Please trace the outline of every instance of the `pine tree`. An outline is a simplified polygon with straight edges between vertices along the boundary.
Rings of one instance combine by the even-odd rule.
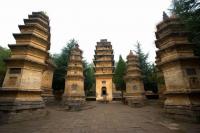
[[[144,85],[144,89],[146,90],[150,90],[154,92],[157,92],[157,76],[154,64],[152,64],[149,62],[148,61],[149,54],[147,53],[146,55],[142,50],[141,45],[138,41],[135,46],[135,53],[137,54],[140,66],[139,66],[142,72],[142,78]]]
[[[137,54],[139,62],[140,68],[142,72],[143,80],[143,81],[145,85],[148,81],[148,76],[151,70],[150,71],[149,62],[146,60],[148,60],[148,56],[150,55],[144,53],[141,48],[141,45],[138,41],[135,46],[136,49],[135,52]]]
[[[90,91],[95,82],[94,70],[92,64],[88,64],[85,59],[83,62],[83,67],[84,65],[83,69],[84,67],[83,75],[84,73],[84,89],[86,93],[86,96]]]
[[[4,61],[4,59],[8,58],[10,55],[10,50],[2,47],[0,45],[0,87],[2,85],[3,81],[6,71],[6,65]]]
[[[53,55],[53,60],[57,67],[54,72],[53,81],[53,89],[58,90],[64,90],[65,84],[65,76],[67,72],[66,70],[67,68],[70,55],[71,49],[75,47],[75,44],[77,44],[77,41],[75,39],[71,39],[62,50],[63,51],[59,54],[57,54]]]
[[[126,87],[126,83],[125,82],[124,77],[126,73],[126,64],[121,55],[119,56],[119,60],[116,67],[114,74],[113,80],[115,84],[117,90],[120,90],[122,93],[122,99],[123,97],[123,91],[124,91]]]

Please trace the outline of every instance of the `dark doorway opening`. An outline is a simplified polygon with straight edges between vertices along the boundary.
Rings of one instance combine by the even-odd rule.
[[[106,87],[102,87],[102,94],[103,96],[107,95]]]

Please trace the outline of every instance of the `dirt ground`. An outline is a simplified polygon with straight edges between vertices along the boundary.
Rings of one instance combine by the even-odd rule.
[[[200,124],[185,122],[177,121],[164,117],[163,109],[156,105],[147,105],[141,108],[132,108],[119,102],[114,102],[107,104],[100,103],[94,102],[88,102],[86,107],[82,111],[74,112],[67,111],[63,108],[56,106],[47,107],[49,114],[44,117],[39,119],[20,122],[8,124],[0,125],[0,133],[60,133],[200,133]]]

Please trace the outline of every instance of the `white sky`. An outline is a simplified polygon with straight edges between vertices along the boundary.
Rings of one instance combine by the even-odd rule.
[[[120,53],[123,57],[125,59],[130,49],[134,50],[134,45],[138,40],[143,46],[143,50],[150,53],[150,61],[155,61],[155,50],[156,50],[154,42],[155,38],[156,24],[162,20],[162,11],[168,11],[169,5],[170,7],[171,0],[1,0],[0,7],[0,45],[5,47],[9,44],[15,43],[12,33],[19,33],[18,26],[19,24],[23,24],[23,19],[28,17],[28,14],[31,14],[32,11],[45,11],[50,18],[51,34],[51,53],[59,53],[64,46],[65,46],[66,42],[72,38],[78,40],[80,47],[83,51],[83,55],[87,60],[88,62],[92,62],[95,46],[97,41],[101,39],[108,39],[108,41],[111,41],[114,51],[115,60],[118,60]]]

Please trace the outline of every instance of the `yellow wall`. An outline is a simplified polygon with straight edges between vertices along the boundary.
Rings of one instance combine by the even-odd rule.
[[[113,85],[112,81],[112,77],[108,78],[110,77],[106,77],[100,78],[101,77],[96,77],[96,100],[98,101],[99,100],[103,100],[102,94],[102,90],[103,84],[102,86],[102,81],[106,81],[106,82],[105,86],[107,90],[106,89],[107,93],[107,100],[112,101],[112,85]]]

